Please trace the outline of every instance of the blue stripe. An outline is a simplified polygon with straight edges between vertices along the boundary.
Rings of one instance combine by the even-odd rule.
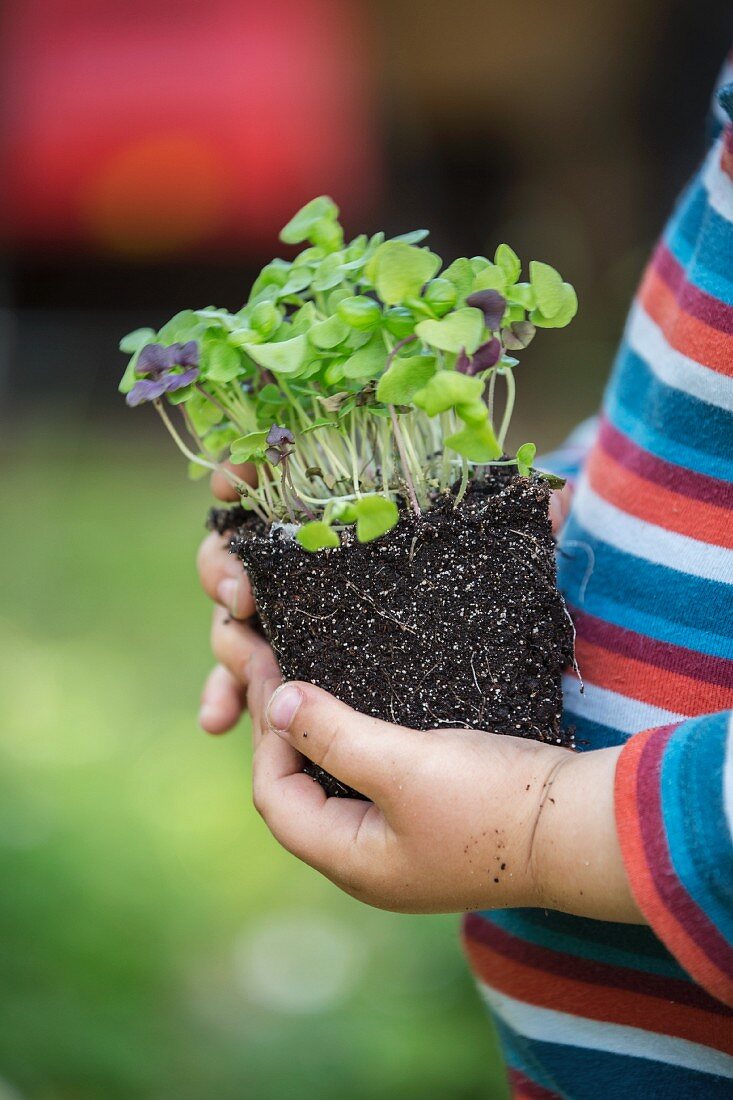
[[[559,1094],[560,1090],[555,1081],[548,1075],[524,1038],[519,1036],[515,1031],[504,1024],[502,1020],[492,1014],[505,1060],[510,1068],[517,1070],[523,1074],[535,1083],[552,1092]]]
[[[576,745],[579,751],[587,751],[623,745],[628,740],[629,734],[592,720],[585,715],[573,711],[572,706],[565,702],[563,714],[563,725],[568,726],[574,726]]]
[[[629,437],[639,446],[650,453],[669,462],[724,481],[733,481],[733,459],[703,453],[689,446],[684,442],[670,439],[664,432],[664,427],[657,431],[646,418],[648,414],[643,409],[637,413],[631,412],[622,405],[611,388],[607,394],[605,400],[605,412],[611,423],[621,432]]]
[[[638,630],[638,613],[667,623],[669,637],[664,639],[679,644],[682,629],[696,632],[696,638],[686,637],[686,646],[697,648],[697,635],[703,634],[709,648],[702,650],[733,658],[733,636],[717,637],[716,630],[721,624],[721,608],[729,607],[733,592],[730,585],[682,573],[624,552],[588,533],[576,517],[570,514],[560,544],[560,549],[568,548],[560,558],[559,582],[568,602],[600,618],[609,618],[604,612],[609,602],[619,609],[610,621],[617,622],[622,615],[621,626],[647,634],[645,629]],[[589,575],[589,558],[582,548],[583,543],[593,551],[592,570]],[[609,601],[607,593],[613,593],[613,600]]]
[[[689,976],[663,946],[656,936],[646,926],[624,925],[594,920],[591,927],[585,919],[553,911],[527,909],[486,911],[479,914],[487,923],[495,925],[511,935],[550,950],[626,969],[691,983]]]
[[[688,272],[687,277],[695,286],[729,305],[733,304],[733,283],[730,276],[730,257],[733,253],[733,223],[724,218],[709,205],[708,194],[702,182],[697,182],[685,197],[680,207],[669,224],[664,236],[666,245],[678,261],[686,268],[694,264],[694,272]]]
[[[528,1067],[534,1064],[543,1066],[545,1080],[554,1080],[555,1091],[577,1100],[627,1100],[631,1097],[668,1098],[675,1100],[729,1100],[733,1094],[733,1080],[710,1073],[701,1072],[659,1061],[555,1043],[527,1039],[514,1033],[512,1047]],[[502,1025],[502,1035],[511,1030]],[[523,1071],[532,1076],[530,1068]]]
[[[723,770],[728,734],[729,711],[690,720],[681,725],[668,743],[662,763],[661,786],[663,818],[674,868],[684,888],[729,943],[733,943],[733,850],[723,802]]]
[[[665,384],[655,375],[646,361],[624,342],[620,350],[611,386],[612,395],[627,411],[655,427],[672,441],[703,454],[726,461],[730,459],[733,436],[733,414],[718,406],[712,405],[688,393]]]

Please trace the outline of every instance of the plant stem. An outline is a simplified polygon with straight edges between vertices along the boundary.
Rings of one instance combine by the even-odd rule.
[[[489,413],[489,422],[492,429],[495,433],[494,416],[495,387],[497,372],[497,368],[493,368],[490,377],[487,402]]]
[[[503,372],[506,380],[507,392],[506,405],[500,429],[497,438],[499,444],[503,449],[511,418],[514,406],[516,388],[512,369],[508,368]]]
[[[192,452],[183,441],[173,425],[159,400],[154,400],[153,405],[160,416],[166,428],[181,452],[189,461],[216,472],[220,468],[214,463],[203,459]],[[229,480],[234,485],[238,485],[239,481],[233,475],[229,474]]]
[[[412,509],[416,516],[420,518],[421,510],[416,494],[405,449],[404,441],[395,410],[393,405],[389,405],[390,414],[392,423],[395,440],[399,453],[403,472]]]
[[[459,488],[454,503],[454,510],[457,509],[466,492],[468,482],[469,468],[467,459],[462,458],[461,465],[462,473]]]

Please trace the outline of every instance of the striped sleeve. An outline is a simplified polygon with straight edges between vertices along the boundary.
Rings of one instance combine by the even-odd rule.
[[[624,862],[636,902],[655,933],[682,966],[704,988],[722,1002],[733,1006],[733,711],[724,711],[649,730],[632,737],[622,749],[617,768],[615,797],[617,824]]]

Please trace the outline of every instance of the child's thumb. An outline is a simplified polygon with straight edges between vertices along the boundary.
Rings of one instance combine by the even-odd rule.
[[[343,782],[377,801],[385,797],[404,773],[407,756],[412,758],[422,750],[422,740],[426,735],[361,714],[315,686],[300,682],[291,682],[282,685],[275,691],[267,707],[267,720],[270,727],[291,743],[298,751]]]

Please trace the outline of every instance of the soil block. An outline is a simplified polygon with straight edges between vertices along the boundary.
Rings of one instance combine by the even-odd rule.
[[[306,553],[283,527],[269,530],[241,508],[211,510],[209,527],[232,534],[231,548],[248,571],[264,632],[272,646],[285,679],[313,682],[363,713],[419,730],[443,727],[477,728],[571,747],[572,734],[562,728],[561,672],[573,661],[574,630],[556,583],[555,547],[548,515],[550,488],[544,480],[505,476],[488,481],[473,481],[457,509],[452,496],[441,497],[419,518],[404,510],[395,529],[371,543],[359,544],[351,527],[342,534],[342,547]],[[362,797],[308,761],[305,770],[320,782],[329,795]]]

